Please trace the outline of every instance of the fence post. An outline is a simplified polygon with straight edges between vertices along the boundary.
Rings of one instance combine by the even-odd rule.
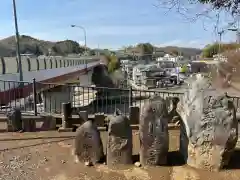
[[[34,115],[37,116],[37,99],[36,86],[36,80],[37,79],[33,78],[33,96],[34,110]]]
[[[87,60],[84,60],[85,68],[87,71]]]
[[[132,87],[130,87],[129,92],[129,107],[132,106],[133,102],[133,94]]]
[[[72,131],[72,123],[70,118],[71,118],[72,111],[71,104],[70,102],[66,103],[62,103],[62,126],[57,130],[60,132],[65,132]]]

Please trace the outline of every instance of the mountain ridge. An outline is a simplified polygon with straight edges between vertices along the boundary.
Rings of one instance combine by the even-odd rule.
[[[45,55],[60,55],[62,56],[70,54],[81,54],[85,51],[85,47],[81,46],[75,41],[70,40],[56,41],[55,42],[46,40],[42,40],[26,35],[21,35],[20,38],[20,53],[23,54]],[[174,51],[182,52],[183,55],[188,57],[193,56],[200,54],[202,50],[197,48],[172,46],[167,46],[165,47],[154,47],[159,54],[170,53]],[[0,40],[0,57],[15,56],[16,56],[16,45],[15,36],[11,36]],[[107,49],[101,49],[101,51],[105,50]],[[86,48],[89,49],[91,48]]]

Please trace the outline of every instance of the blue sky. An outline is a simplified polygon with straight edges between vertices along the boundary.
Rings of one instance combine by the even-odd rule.
[[[87,45],[93,48],[99,47],[116,49],[128,45],[133,45],[142,42],[149,42],[155,45],[160,46],[173,45],[189,47],[202,47],[208,43],[213,43],[216,39],[216,35],[213,30],[213,23],[209,20],[199,20],[195,22],[186,21],[181,15],[172,11],[167,13],[165,9],[157,8],[153,5],[158,0],[16,0],[20,34],[29,35],[41,39],[55,41],[70,39],[83,43],[84,39],[83,32],[79,29],[70,27],[71,23],[84,26],[87,32]],[[14,34],[14,29],[12,5],[12,0],[1,0],[0,11],[0,39]],[[234,34],[230,32],[223,36],[223,41],[230,41],[234,40]]]

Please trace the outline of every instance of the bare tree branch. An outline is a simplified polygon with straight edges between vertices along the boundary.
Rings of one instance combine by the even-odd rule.
[[[218,34],[221,28],[222,31],[223,30],[222,26],[227,26],[222,24],[226,24],[223,19],[225,19],[223,16],[227,14],[229,18],[231,15],[231,19],[227,22],[232,22],[236,23],[236,18],[238,18],[240,14],[240,6],[238,9],[238,7],[240,0],[158,0],[155,2],[157,3],[152,6],[166,10],[165,14],[166,14],[172,11],[182,16],[184,21],[185,20],[191,23],[198,21],[202,21],[203,29],[207,30],[206,24],[208,24],[206,22],[210,20],[210,21],[215,24],[209,29],[214,31],[213,32],[213,33]],[[220,24],[220,19],[223,20]],[[234,4],[235,6],[232,5]]]

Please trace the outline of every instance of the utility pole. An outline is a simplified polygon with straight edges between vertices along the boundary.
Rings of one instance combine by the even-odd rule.
[[[221,47],[222,39],[222,35],[223,35],[225,31],[223,30],[219,32],[218,33],[219,37],[218,50],[218,59],[220,60]]]
[[[18,62],[19,78],[20,81],[23,81],[23,78],[22,65],[20,51],[20,47],[19,40],[20,42],[19,38],[20,40],[19,35],[18,26],[17,17],[16,4],[15,0],[12,0],[13,6],[14,19],[15,27],[15,31],[16,47],[16,53]]]

